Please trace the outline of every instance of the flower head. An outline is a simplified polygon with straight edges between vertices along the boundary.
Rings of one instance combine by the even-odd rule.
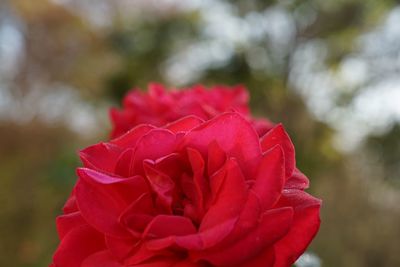
[[[255,119],[250,117],[248,105],[249,96],[245,88],[242,86],[229,87],[220,85],[208,89],[199,84],[195,86],[181,90],[177,89],[167,90],[160,84],[149,84],[149,89],[146,93],[136,89],[131,91],[124,97],[122,109],[111,108],[110,115],[113,126],[111,137],[116,138],[136,126],[143,123],[161,126],[174,121],[188,115],[194,115],[205,120],[210,119],[223,112],[234,110],[247,117],[253,124],[260,136],[264,134],[273,127],[272,123],[265,119]]]
[[[238,112],[227,112],[206,121],[196,116],[187,116],[161,127],[145,124],[137,126],[118,138],[91,146],[79,152],[84,166],[76,171],[79,178],[71,196],[64,207],[64,214],[57,218],[57,227],[61,242],[54,256],[53,266],[59,267],[136,266],[200,267],[223,266],[273,266],[277,267],[290,266],[304,251],[318,230],[320,222],[319,215],[320,201],[303,191],[308,185],[308,179],[296,168],[294,148],[289,137],[281,125],[277,125],[260,138],[252,124]]]

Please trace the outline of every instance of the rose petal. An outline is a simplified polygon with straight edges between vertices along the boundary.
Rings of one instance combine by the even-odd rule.
[[[76,196],[79,208],[85,220],[95,228],[104,233],[115,236],[126,237],[128,233],[126,229],[123,228],[119,222],[119,217],[124,210],[144,192],[148,192],[148,187],[144,179],[138,176],[127,178],[121,178],[113,177],[88,169],[81,168],[77,171],[80,178],[76,187]]]
[[[134,153],[134,149],[131,148],[126,150],[122,153],[119,156],[116,162],[116,164],[114,172],[117,175],[123,177],[129,177],[130,167],[133,157]]]
[[[224,168],[224,172],[222,185],[217,194],[213,203],[205,215],[200,226],[200,232],[210,228],[211,228],[228,220],[238,217],[242,209],[247,197],[247,189],[243,175],[236,160],[231,157],[227,162]]]
[[[154,126],[143,124],[144,125],[139,125],[125,133],[125,134],[117,138],[110,141],[110,143],[114,144],[122,148],[133,148],[137,145],[138,140],[154,128]]]
[[[75,186],[74,189],[72,191],[70,196],[66,202],[63,207],[63,212],[66,214],[78,211],[78,208],[76,202],[76,198],[74,194],[75,194]]]
[[[100,231],[111,235],[123,237],[130,234],[119,224],[118,219],[121,213],[124,209],[124,203],[114,201],[113,196],[108,196],[105,192],[97,191],[91,187],[89,183],[85,182],[84,180],[80,180],[77,185],[77,192],[78,204],[82,213],[82,215],[88,223]]]
[[[57,217],[56,220],[57,229],[60,240],[61,239],[70,231],[75,228],[81,225],[86,224],[79,211],[71,213],[62,215]]]
[[[147,226],[150,221],[152,220],[154,211],[153,200],[150,193],[145,193],[131,204],[120,216],[119,221],[127,227],[136,237],[140,237],[142,233]]]
[[[267,151],[263,157],[260,163],[257,173],[256,177],[255,182],[251,189],[259,198],[262,210],[264,211],[273,206],[279,198],[281,194],[285,180],[285,165],[283,151],[280,145],[276,145],[276,146]]]
[[[290,206],[294,207],[294,217],[292,226],[284,238],[278,241],[275,245],[275,251],[276,259],[274,267],[283,267],[288,266],[295,262],[300,255],[302,255],[305,250],[318,231],[320,224],[320,216],[319,218],[321,201],[301,190],[286,190],[278,204],[280,206]]]
[[[273,248],[274,247],[268,247],[262,251],[256,256],[242,264],[238,266],[237,265],[234,267],[250,267],[248,266],[255,267],[265,267],[274,266],[275,258],[275,252]],[[284,267],[287,267],[291,265],[288,265]]]
[[[224,244],[235,242],[239,239],[246,235],[252,228],[256,227],[259,222],[259,219],[262,213],[261,202],[258,196],[254,192],[250,190],[248,196],[248,197],[233,229],[229,235],[224,241]]]
[[[108,250],[104,250],[104,251],[97,252],[91,255],[83,261],[81,267],[122,267],[124,266],[114,259]]]
[[[256,130],[259,136],[263,136],[270,130],[274,127],[274,124],[268,120],[261,118],[258,118],[254,119],[250,119],[251,124],[252,123]]]
[[[286,189],[298,189],[303,190],[308,188],[309,186],[309,181],[307,177],[299,170],[296,167],[291,177],[286,181],[285,186]]]
[[[197,252],[191,252],[194,259],[203,259],[217,266],[231,266],[244,264],[262,251],[267,247],[272,245],[284,235],[288,232],[293,218],[293,208],[287,207],[268,211],[260,217],[260,221],[257,227],[251,231],[242,239],[227,245],[210,250],[206,250]]]
[[[135,125],[135,118],[134,114],[132,114],[131,110],[126,109],[124,110],[119,110],[116,108],[111,108],[109,111],[109,116],[114,125],[114,126],[110,134],[111,139],[117,138],[125,133]]]
[[[174,267],[178,259],[161,258],[161,259],[152,260],[145,263],[137,264],[133,265],[136,267]]]
[[[209,248],[214,246],[221,242],[233,229],[237,220],[238,219],[234,218],[221,223],[213,227],[195,234],[188,235],[182,236],[169,236],[165,238],[150,240],[147,243],[147,247],[152,250],[161,250],[175,245],[182,248],[189,250],[201,250]]]
[[[208,149],[208,145],[215,140],[226,153],[230,157],[236,158],[246,177],[253,177],[259,161],[261,157],[261,150],[258,136],[253,127],[238,113],[224,113],[206,122],[187,133],[183,140],[182,147],[190,147],[198,150],[204,155],[206,155]]]
[[[60,244],[55,253],[53,259],[53,263],[58,267],[80,267],[83,260],[93,253],[97,251],[103,250],[105,247],[104,240],[103,236],[88,225],[82,225],[77,227],[72,230],[62,239]]]
[[[187,172],[188,172],[189,168],[189,167],[186,162],[182,159],[181,155],[177,153],[172,153],[168,155],[155,160],[154,164],[154,168],[163,173],[172,179],[176,182],[176,177],[179,177],[182,173]]]
[[[166,90],[163,85],[157,84],[150,84],[148,93],[143,92],[138,89],[131,90],[125,97],[123,101],[123,110],[113,109],[110,110],[110,116],[113,123],[113,127],[112,136],[114,137],[141,123],[147,123],[152,125],[159,126],[183,117],[189,115],[194,115],[206,120],[226,111],[235,110],[240,113],[247,116],[249,113],[248,101],[249,97],[247,90],[241,85],[232,87],[217,85],[208,89],[201,85],[196,85],[186,90],[178,90],[176,89]]]
[[[168,176],[154,168],[150,161],[144,161],[143,165],[145,172],[146,177],[149,183],[152,190],[157,196],[156,203],[158,207],[162,207],[167,213],[171,214],[172,212],[173,191],[175,187],[175,183]]]
[[[185,217],[180,216],[166,215],[158,215],[151,221],[143,233],[143,238],[161,238],[173,235],[176,236],[181,236],[193,234],[197,232],[197,231],[193,224],[191,220]]]
[[[210,192],[208,183],[204,176],[205,164],[203,159],[201,155],[198,151],[194,149],[188,148],[187,151],[190,164],[192,168],[193,174],[193,180],[195,188],[196,199],[195,203],[197,211],[197,215],[199,216],[198,221],[204,216],[205,208],[205,203],[209,198]]]
[[[155,160],[175,152],[177,144],[177,139],[175,134],[168,130],[164,129],[156,129],[149,132],[140,139],[137,144],[135,149],[133,162],[131,166],[130,174],[144,174],[143,165],[143,161],[146,159]]]
[[[140,264],[161,263],[165,263],[170,262],[168,263],[173,263],[177,262],[176,255],[175,253],[169,250],[158,250],[156,251],[148,249],[148,248],[145,243],[143,243],[139,245],[137,250],[133,253],[131,255],[128,259],[125,260],[124,265],[127,266],[148,266],[146,265],[142,265]],[[151,266],[162,266],[160,265],[148,265]]]
[[[107,247],[109,251],[113,256],[114,257],[120,260],[124,260],[132,251],[138,247],[139,239],[135,238],[128,237],[124,238],[119,238],[111,236],[105,236],[105,242]]]
[[[210,177],[223,166],[226,161],[227,157],[225,153],[217,142],[214,139],[208,146],[208,154],[207,152],[208,158],[207,166],[208,170],[208,176]]]
[[[165,126],[165,128],[175,133],[180,132],[186,132],[194,128],[204,122],[204,120],[198,117],[193,115],[190,115],[170,123]]]
[[[290,138],[281,124],[279,124],[265,134],[260,140],[263,153],[272,148],[276,145],[280,145],[283,150],[285,158],[285,171],[286,169],[285,175],[288,179],[292,174],[294,170],[296,162],[295,161],[295,152],[293,144],[290,139]]]
[[[119,147],[112,144],[106,143],[100,143],[95,145],[87,147],[79,152],[81,160],[85,167],[109,173],[113,173],[116,164],[116,160],[122,151]]]
[[[149,102],[149,97],[144,97],[142,96],[147,96],[147,94],[141,91],[140,88],[134,88],[134,89],[128,92],[126,96],[123,100],[123,105],[125,108],[144,109],[146,108],[146,103]]]
[[[185,261],[181,261],[174,264],[173,267],[207,267],[207,265],[206,264],[198,263],[191,262],[190,260],[183,260]]]

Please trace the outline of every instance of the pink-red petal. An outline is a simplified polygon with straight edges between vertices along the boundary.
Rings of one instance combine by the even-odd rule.
[[[268,211],[261,216],[259,224],[240,240],[214,249],[191,253],[193,258],[206,260],[216,266],[232,266],[244,264],[269,246],[271,246],[278,240],[287,233],[291,225],[293,217],[293,208],[287,207]]]
[[[154,129],[142,137],[138,142],[135,149],[133,163],[132,161],[130,172],[131,175],[136,174],[144,174],[143,165],[143,161],[147,159],[152,160],[156,160],[162,157],[164,157],[176,151],[177,139],[175,134],[168,130],[164,129]]]
[[[255,182],[251,189],[259,198],[262,210],[264,211],[271,207],[276,203],[280,196],[285,182],[285,165],[283,151],[280,145],[276,145],[276,146],[267,151],[263,157],[260,163],[256,177]]]
[[[131,203],[141,196],[143,193],[148,191],[148,187],[143,178],[139,176],[127,178],[121,178],[113,177],[88,169],[78,169],[79,180],[76,187],[76,197],[79,208],[84,219],[91,225],[102,232],[110,235],[123,237],[128,235],[127,230],[120,224],[119,219],[120,215],[128,206]]]
[[[113,256],[115,258],[121,261],[125,259],[132,251],[136,249],[138,245],[139,239],[130,237],[120,238],[115,237],[111,236],[105,236],[105,241],[107,248],[109,251]]]
[[[103,251],[97,252],[91,255],[84,260],[81,266],[82,267],[123,267],[123,265],[116,260],[110,253],[107,249]]]
[[[294,215],[292,227],[291,227],[289,232],[280,240],[275,245],[275,256],[276,258],[274,267],[284,267],[289,266],[294,263],[297,259],[305,250],[318,231],[320,224],[320,216],[319,218],[321,201],[301,190],[286,190],[278,204],[280,206],[292,206],[294,209]]]
[[[148,160],[143,163],[145,175],[150,186],[152,190],[156,196],[156,205],[166,212],[170,214],[172,213],[173,191],[175,187],[175,183],[170,177],[154,168],[154,165]]]
[[[81,160],[85,167],[113,174],[117,159],[123,150],[117,146],[109,143],[100,143],[95,145],[90,146],[80,151],[79,153]]]
[[[289,136],[281,124],[279,124],[269,131],[262,137],[260,141],[261,143],[262,151],[265,152],[277,145],[281,146],[284,152],[285,160],[285,168],[286,170],[285,175],[288,179],[292,174],[295,168],[295,152],[293,144]]]
[[[139,139],[150,131],[156,127],[146,124],[141,124],[143,125],[139,125],[132,129],[127,132],[123,135],[110,141],[110,143],[114,144],[122,148],[134,148],[136,145]]]
[[[181,236],[193,234],[197,231],[191,220],[185,217],[180,216],[168,215],[157,215],[149,224],[143,233],[143,238],[163,238],[169,236]]]
[[[208,176],[210,177],[222,167],[226,161],[227,157],[226,153],[224,152],[218,143],[214,140],[208,146],[208,154],[207,152],[208,159],[207,164],[208,172]]]
[[[175,133],[180,132],[186,132],[198,126],[204,122],[204,120],[198,117],[193,115],[189,115],[189,116],[184,117],[168,124],[164,127],[167,129]]]
[[[245,179],[236,160],[231,157],[227,162],[223,170],[224,174],[220,176],[223,180],[217,194],[214,198],[214,201],[205,215],[200,226],[200,231],[206,230],[233,218],[237,218],[242,210],[247,197],[247,188],[245,183]]]
[[[198,150],[204,155],[206,155],[208,151],[208,145],[215,140],[226,153],[228,157],[232,157],[236,158],[246,178],[253,177],[261,156],[261,149],[258,136],[251,124],[238,113],[231,112],[219,115],[197,127],[192,130],[185,135],[182,147],[190,147]]]
[[[104,237],[98,232],[88,225],[82,225],[72,230],[62,239],[60,244],[55,253],[53,259],[53,263],[58,267],[81,267],[82,262],[90,255],[105,248]]]
[[[152,250],[160,250],[168,248],[172,246],[177,246],[184,249],[189,250],[202,250],[210,248],[217,245],[227,237],[232,231],[234,227],[237,220],[236,218],[233,218],[206,230],[193,234],[182,236],[169,236],[164,238],[158,239],[150,240],[146,243],[148,248]]]
[[[79,211],[71,213],[70,213],[58,216],[56,220],[57,229],[60,240],[61,239],[69,232],[73,229],[81,225],[86,224],[85,220],[82,217]]]
[[[295,169],[291,177],[286,181],[285,186],[286,189],[298,189],[303,190],[308,188],[309,186],[309,180],[301,171],[296,168]]]

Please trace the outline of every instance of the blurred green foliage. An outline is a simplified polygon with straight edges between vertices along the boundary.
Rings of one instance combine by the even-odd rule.
[[[363,147],[351,154],[345,155],[336,150],[331,143],[335,132],[325,124],[315,119],[289,80],[290,59],[294,52],[293,48],[309,40],[323,41],[328,47],[327,62],[332,69],[346,56],[352,53],[355,39],[362,33],[374,27],[386,12],[395,5],[396,1],[322,1],[317,0],[295,1],[286,0],[279,4],[295,21],[296,34],[282,54],[276,54],[271,47],[271,36],[266,35],[247,44],[233,44],[232,55],[222,62],[207,65],[189,83],[246,85],[251,93],[251,104],[254,114],[265,116],[276,122],[283,122],[296,145],[298,167],[312,179],[311,191],[324,200],[321,231],[310,248],[321,257],[324,267],[342,266],[361,267],[400,266],[400,255],[396,250],[400,245],[400,211],[397,205],[388,204],[380,187],[389,187],[395,199],[399,199],[400,126],[395,126],[385,135],[370,137]],[[173,55],[207,39],[201,14],[191,11],[170,10],[130,15],[115,11],[113,4],[109,2],[108,11],[113,16],[107,27],[93,26],[74,4],[63,6],[47,0],[30,1],[14,0],[3,6],[22,24],[25,43],[24,56],[11,83],[17,95],[23,98],[34,87],[40,86],[43,94],[50,93],[55,82],[65,84],[77,90],[82,98],[94,105],[105,103],[120,103],[122,96],[132,87],[146,88],[148,82],[157,81],[176,86],[164,75]],[[0,121],[0,266],[45,266],[50,260],[58,241],[55,229],[55,220],[75,181],[75,167],[80,164],[75,151],[106,137],[108,128],[90,137],[71,132],[63,123],[47,123],[34,118],[22,124],[6,120]],[[234,8],[236,18],[244,18],[254,12],[260,12],[278,4],[274,1],[220,1]],[[269,67],[255,67],[251,59],[261,54],[267,55]],[[310,23],[300,26],[309,16],[315,16]],[[365,165],[372,160],[376,165]],[[343,97],[353,98],[351,94]]]
[[[52,249],[56,244],[54,219],[68,194],[68,189],[72,188],[74,174],[74,170],[78,163],[71,143],[67,144],[63,140],[71,140],[72,136],[61,127],[54,126],[50,127],[38,122],[33,122],[23,127],[4,123],[0,127],[1,136],[0,145],[1,149],[0,160],[1,177],[0,182],[0,198],[1,204],[0,215],[1,221],[0,233],[1,237],[0,248],[0,261],[2,266],[45,266],[48,262]]]

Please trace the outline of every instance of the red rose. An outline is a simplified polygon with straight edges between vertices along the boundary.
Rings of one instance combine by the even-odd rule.
[[[318,230],[320,222],[319,215],[320,201],[303,191],[308,185],[308,179],[296,169],[294,148],[287,134],[281,125],[276,126],[260,139],[253,126],[239,114],[231,112],[219,115],[206,122],[196,116],[189,116],[159,128],[149,125],[139,125],[122,136],[107,143],[100,143],[82,150],[80,154],[84,167],[77,170],[79,178],[71,196],[64,207],[64,214],[57,218],[57,228],[61,242],[54,256],[52,267],[110,267],[125,266],[158,267],[263,266],[283,267],[291,265],[304,251]]]
[[[139,90],[131,90],[125,97],[123,101],[123,109],[119,110],[114,108],[110,109],[110,115],[113,126],[111,137],[116,138],[136,126],[143,123],[161,126],[174,121],[185,116],[194,115],[206,120],[210,119],[216,115],[227,111],[234,110],[246,116],[248,120],[252,122],[260,136],[264,134],[273,127],[272,123],[264,119],[254,119],[250,117],[248,105],[249,96],[247,90],[242,86],[236,86],[231,88],[226,86],[217,86],[207,89],[200,85],[182,90],[173,89],[167,91],[161,84],[150,84],[148,92],[143,92]]]

